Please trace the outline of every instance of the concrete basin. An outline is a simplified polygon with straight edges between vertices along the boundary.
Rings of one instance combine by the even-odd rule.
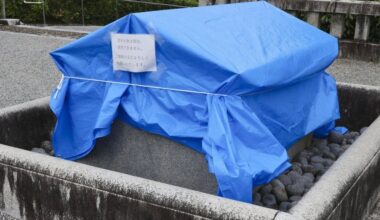
[[[55,120],[48,106],[48,97],[0,110],[0,211],[15,218],[30,219],[250,219],[360,219],[370,208],[379,190],[380,178],[380,160],[379,156],[380,146],[380,119],[375,121],[380,113],[380,90],[375,87],[346,84],[339,84],[339,91],[342,119],[338,122],[353,130],[372,124],[364,133],[333,165],[293,209],[288,213],[230,200],[214,196],[216,186],[215,177],[207,172],[207,164],[202,155],[188,148],[161,137],[141,131],[119,122],[114,123],[112,135],[98,140],[94,151],[87,157],[77,162],[66,161],[61,159],[31,152],[30,148],[39,147],[41,141],[49,139]],[[310,137],[293,148],[293,154],[308,141]]]

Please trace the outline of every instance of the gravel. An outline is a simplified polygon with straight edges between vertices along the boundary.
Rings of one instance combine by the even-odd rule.
[[[283,211],[287,211],[296,204],[302,197],[321,177],[340,155],[360,136],[359,132],[352,131],[343,135],[332,131],[326,139],[318,139],[314,138],[311,145],[307,147],[298,154],[292,162],[292,168],[284,174],[275,179],[271,182],[262,186],[260,189],[255,191],[253,196],[254,200],[258,198],[258,201],[254,201],[254,204]],[[363,127],[361,131],[366,130]]]
[[[17,104],[50,95],[51,92],[58,83],[60,78],[60,74],[49,56],[49,52],[74,40],[60,37],[49,37],[0,31],[0,104],[0,108]]]
[[[367,62],[363,61],[343,59],[337,59],[327,70],[327,72],[332,74],[336,79],[337,81],[342,82],[369,85],[376,86],[380,86],[380,79],[379,75],[380,71],[380,63]]]

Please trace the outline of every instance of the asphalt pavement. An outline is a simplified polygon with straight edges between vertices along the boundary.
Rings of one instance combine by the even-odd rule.
[[[49,55],[49,52],[72,41],[74,39],[70,39],[47,36],[41,36],[26,34],[7,32],[0,32],[0,108],[20,103],[49,95],[52,90],[57,84],[60,78],[60,75],[52,61]]]

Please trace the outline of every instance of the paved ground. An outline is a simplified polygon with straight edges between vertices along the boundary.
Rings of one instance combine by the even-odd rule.
[[[328,70],[328,72],[333,74],[338,81],[348,82],[352,83],[369,85],[380,86],[380,63],[375,64],[375,63],[366,62],[362,61],[344,60],[337,60]]]
[[[0,108],[3,107],[20,103],[49,95],[55,85],[59,82],[60,76],[50,58],[48,53],[54,49],[71,41],[73,39],[40,36],[7,32],[0,32]]]

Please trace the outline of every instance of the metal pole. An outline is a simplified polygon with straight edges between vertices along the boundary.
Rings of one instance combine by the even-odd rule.
[[[118,0],[115,0],[115,19],[118,19],[119,18],[118,9]]]
[[[43,20],[44,26],[46,26],[46,22],[45,11],[45,0],[43,0],[42,7],[43,5]]]
[[[82,26],[86,25],[84,23],[84,11],[83,0],[81,0],[81,6],[82,20]]]
[[[6,17],[5,3],[5,0],[2,0],[2,18],[5,19]]]

